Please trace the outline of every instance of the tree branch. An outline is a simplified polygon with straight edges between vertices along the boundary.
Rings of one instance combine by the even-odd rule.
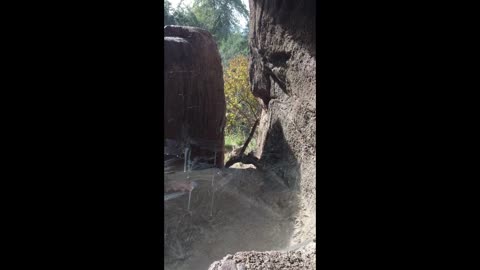
[[[259,162],[258,158],[254,157],[251,153],[249,155],[245,156],[244,157],[244,153],[254,134],[257,127],[259,123],[259,119],[257,118],[246,141],[243,146],[239,154],[232,157],[226,162],[225,167],[228,168],[234,164],[238,162],[241,162],[245,164],[252,164],[256,166],[258,169],[258,166],[262,166]]]
[[[241,114],[244,117],[246,122],[250,122],[250,117],[247,116],[241,109],[242,108],[238,108],[240,107],[236,105],[229,101],[228,102],[232,107],[236,108],[237,112]]]

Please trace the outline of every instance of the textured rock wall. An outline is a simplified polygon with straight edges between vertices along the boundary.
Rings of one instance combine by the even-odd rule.
[[[165,58],[164,65],[164,93],[165,101],[164,108],[165,138],[170,142],[176,142],[175,148],[181,153],[185,142],[192,145],[191,158],[209,158],[213,160],[214,152],[218,153],[215,160],[218,165],[223,166],[225,112],[226,107],[223,83],[223,74],[220,57],[216,43],[210,33],[199,28],[180,26],[164,26],[164,54]]]
[[[258,148],[257,157],[269,165],[270,169],[283,179],[290,188],[298,190],[298,214],[299,224],[292,238],[292,244],[307,240],[315,237],[315,206],[316,142],[316,65],[315,0],[250,0],[250,23],[249,44],[251,52],[250,67],[250,77],[253,94],[263,102],[263,110],[259,129]]]

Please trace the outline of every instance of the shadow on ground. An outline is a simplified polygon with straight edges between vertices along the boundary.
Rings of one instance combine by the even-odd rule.
[[[295,226],[295,218],[298,211],[298,198],[299,194],[296,187],[300,178],[299,165],[285,139],[281,125],[277,122],[273,127],[262,153],[261,160],[268,164],[265,170],[249,169],[222,169],[214,168],[199,170],[184,173],[181,161],[175,170],[169,169],[170,173],[165,175],[165,182],[186,180],[194,180],[197,184],[190,197],[190,211],[188,211],[189,194],[164,202],[165,213],[164,230],[164,262],[165,269],[185,270],[189,269],[196,270],[207,269],[211,263],[222,258],[227,254],[232,254],[239,251],[253,251],[282,250],[288,248]]]

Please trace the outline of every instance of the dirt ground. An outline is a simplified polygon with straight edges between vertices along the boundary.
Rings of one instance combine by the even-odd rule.
[[[259,269],[289,269],[293,270],[310,269],[316,269],[316,249],[315,242],[311,241],[311,242],[304,244],[299,247],[292,250],[284,251],[249,252],[238,252],[233,255],[229,254],[222,259],[211,264],[208,270],[236,270]]]
[[[290,190],[269,179],[260,172],[252,168],[240,168],[220,169],[212,168],[185,173],[177,172],[166,175],[166,182],[188,179],[195,181],[197,185],[191,194],[190,203],[190,211],[188,211],[189,193],[184,195],[164,202],[165,213],[164,234],[164,268],[170,270],[197,270],[208,269],[210,264],[223,258],[228,254],[233,254],[240,251],[255,251],[284,250],[291,246],[293,234],[303,223],[297,218],[298,208],[298,192]]]

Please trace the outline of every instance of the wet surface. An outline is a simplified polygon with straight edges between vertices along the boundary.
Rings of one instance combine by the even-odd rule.
[[[254,169],[209,169],[185,172],[179,170],[166,175],[166,186],[171,185],[176,181],[194,181],[198,184],[192,191],[190,201],[190,210],[188,206],[189,197],[184,195],[164,202],[165,212],[165,221],[164,242],[165,246],[164,261],[165,269],[176,269],[180,270],[195,269],[207,269],[212,262],[220,259],[229,253],[234,253],[238,251],[283,249],[288,246],[293,231],[294,223],[291,217],[295,210],[291,206],[296,194],[264,178],[263,174]]]

